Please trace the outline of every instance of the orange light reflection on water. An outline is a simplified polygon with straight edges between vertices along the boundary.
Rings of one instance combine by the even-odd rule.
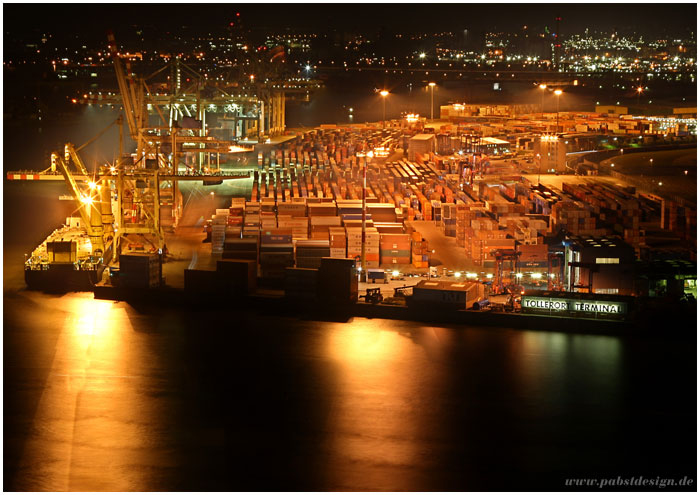
[[[55,355],[33,421],[32,433],[25,446],[20,465],[19,488],[34,491],[131,491],[143,486],[133,465],[147,464],[145,458],[155,436],[145,426],[154,419],[151,402],[142,397],[145,384],[137,369],[150,357],[144,356],[141,346],[133,345],[134,333],[125,304],[94,300],[91,294],[68,294],[54,301],[54,311],[65,311],[63,327],[55,347]]]
[[[424,397],[420,392],[423,386],[434,389],[445,385],[435,376],[441,367],[439,361],[431,362],[440,343],[435,330],[425,326],[415,335],[402,335],[396,328],[396,322],[355,318],[352,322],[339,324],[331,328],[327,337],[327,354],[339,368],[335,406],[330,416],[327,431],[335,432],[330,441],[329,469],[333,471],[342,470],[343,476],[333,478],[352,479],[372,490],[409,490],[420,485],[418,480],[406,475],[406,466],[429,466],[434,460],[416,447],[416,438],[428,430],[431,425],[430,409],[424,406]],[[332,490],[344,490],[345,486],[334,486]]]

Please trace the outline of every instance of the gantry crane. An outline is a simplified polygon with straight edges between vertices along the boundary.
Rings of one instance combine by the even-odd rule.
[[[72,144],[68,143],[65,147],[64,158],[57,152],[51,153],[51,163],[52,169],[59,168],[76,201],[77,209],[91,242],[92,255],[97,258],[102,258],[106,262],[110,261],[112,254],[112,247],[114,235],[114,220],[111,203],[111,190],[109,181],[104,178],[96,178],[88,182],[87,188],[78,184],[69,165],[72,160],[81,175],[88,175],[84,165]]]
[[[498,294],[505,289],[506,285],[504,284],[503,267],[503,263],[506,261],[510,261],[512,265],[512,271],[516,271],[516,277],[519,270],[518,261],[520,253],[514,249],[495,249],[491,251],[491,255],[495,258],[496,264],[496,271],[494,283],[494,289]]]

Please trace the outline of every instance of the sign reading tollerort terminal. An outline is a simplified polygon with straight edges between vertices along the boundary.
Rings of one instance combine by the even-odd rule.
[[[587,301],[563,299],[554,299],[529,296],[522,297],[522,308],[556,311],[587,312],[603,313],[608,314],[621,314],[625,312],[625,304],[615,302]]]

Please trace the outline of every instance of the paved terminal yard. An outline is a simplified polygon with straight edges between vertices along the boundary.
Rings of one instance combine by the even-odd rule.
[[[388,220],[376,211],[381,236],[399,234],[400,223],[406,226],[400,235],[409,236],[414,229],[420,236],[414,240],[427,245],[413,245],[414,239],[397,241],[391,249],[386,242],[380,258],[378,246],[373,244],[368,254],[369,268],[379,265],[392,280],[384,284],[361,284],[360,295],[368,287],[379,287],[385,297],[391,297],[396,287],[415,284],[431,275],[446,280],[486,280],[494,277],[492,252],[496,248],[544,243],[542,239],[561,226],[578,235],[611,236],[613,229],[636,247],[644,239],[638,235],[641,229],[650,245],[668,247],[664,235],[657,239],[659,215],[660,198],[642,200],[623,190],[627,186],[636,186],[638,192],[658,192],[638,187],[629,176],[600,175],[596,176],[537,174],[536,166],[526,157],[508,159],[482,158],[474,185],[459,184],[454,163],[449,158],[436,156],[435,163],[425,164],[421,158],[406,160],[397,131],[358,132],[344,130],[316,131],[293,142],[271,142],[222,166],[225,170],[248,170],[252,177],[207,186],[194,182],[180,185],[185,199],[184,214],[176,230],[166,235],[169,256],[163,270],[167,286],[183,287],[185,269],[214,270],[219,255],[212,256],[212,244],[203,242],[205,222],[232,205],[231,198],[246,198],[254,206],[245,208],[246,231],[257,226],[258,231],[277,229],[272,235],[289,235],[282,230],[291,230],[294,241],[325,239],[320,228],[332,230],[329,226],[358,227],[358,202],[361,197],[362,171],[367,169],[368,203],[395,204],[396,217]],[[290,207],[281,214],[274,205],[301,203],[309,206],[303,215],[295,214],[304,225],[299,228],[297,220],[290,221]],[[318,221],[330,213],[311,212],[311,204],[337,203],[334,222]],[[367,146],[386,152],[383,158],[364,159]],[[686,154],[676,153],[674,167],[691,166]],[[663,231],[670,243],[680,240],[677,233]],[[340,205],[340,201],[356,203],[354,207]],[[349,253],[350,233],[345,233]],[[398,247],[410,241],[410,248]],[[356,245],[352,257],[360,254]],[[539,182],[545,187],[541,189],[534,187]],[[414,257],[429,255],[429,260]],[[647,213],[638,215],[640,207]],[[372,236],[379,237],[375,227]]]
[[[229,205],[232,197],[244,194],[246,180],[235,180],[216,186],[204,186],[193,183],[183,185],[185,196],[185,207],[178,226],[170,232],[166,232],[166,242],[168,253],[163,269],[166,285],[177,288],[184,288],[184,269],[215,270],[218,257],[212,256],[211,244],[203,242],[206,237],[203,226],[217,208],[223,208]],[[442,280],[455,280],[454,272],[478,271],[465,255],[464,249],[456,245],[455,238],[445,236],[433,221],[414,221],[410,224],[429,242],[431,253],[430,265],[437,268],[433,277]],[[361,283],[360,294],[364,294],[367,287],[379,287],[385,299],[394,295],[394,288],[408,285],[412,286],[423,280],[427,280],[429,269],[416,269],[411,265],[399,265],[387,269],[386,282],[378,284],[370,283]],[[394,272],[399,272],[395,277]]]
[[[423,220],[410,222],[413,226],[429,243],[431,251],[431,258],[430,265],[438,268],[438,274],[442,275],[444,270],[453,271],[467,270],[473,268],[473,265],[466,255],[463,247],[457,246],[455,238],[446,236],[441,231],[434,221],[426,221]]]

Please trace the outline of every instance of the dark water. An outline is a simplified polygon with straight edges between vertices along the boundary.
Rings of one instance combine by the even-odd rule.
[[[357,319],[347,322],[317,322],[208,307],[196,312],[147,308],[95,300],[89,294],[47,295],[22,289],[22,254],[28,252],[70,212],[70,204],[56,200],[64,185],[4,182],[4,310],[3,315],[4,489],[37,491],[302,490],[565,490],[565,479],[631,476],[696,479],[696,341],[583,335],[504,329],[425,325],[411,322]]]
[[[407,113],[417,113],[430,119],[431,93],[427,85],[430,76],[401,77],[374,71],[355,73],[345,79],[336,74],[324,88],[315,92],[309,103],[289,102],[286,108],[286,122],[288,127],[315,126],[326,123],[348,124],[380,121],[386,113],[386,119],[396,119]],[[464,103],[491,103],[495,104],[528,103],[537,105],[538,110],[543,102],[541,92],[536,86],[528,82],[507,81],[500,83],[500,89],[495,91],[491,82],[450,80],[439,82],[433,91],[432,100],[434,118],[439,118],[440,106],[457,102]],[[595,97],[572,93],[567,95],[566,101],[560,101],[560,111],[580,107],[592,111],[595,103]],[[556,99],[550,95],[544,99],[544,109],[553,113],[556,109]],[[387,89],[390,93],[384,102],[377,90]]]
[[[497,329],[428,326],[409,322],[357,319],[346,323],[309,321],[211,309],[195,313],[138,309],[126,304],[93,300],[89,295],[48,296],[24,291],[4,293],[4,489],[38,491],[167,490],[472,490],[565,489],[564,479],[627,476],[695,477],[695,367],[693,346],[663,341]]]

